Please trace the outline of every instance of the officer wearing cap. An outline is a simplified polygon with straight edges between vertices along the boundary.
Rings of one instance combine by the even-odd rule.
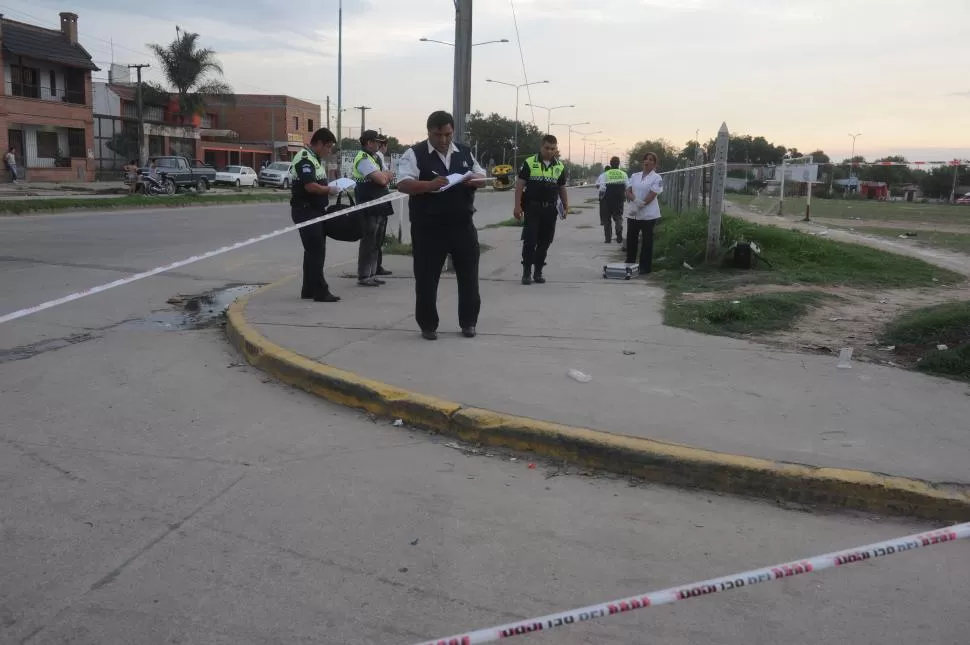
[[[439,321],[436,303],[439,280],[447,255],[452,256],[458,288],[458,319],[462,334],[469,338],[474,337],[481,304],[478,280],[480,247],[473,219],[475,189],[485,183],[485,173],[466,145],[453,143],[454,118],[446,111],[436,111],[427,118],[428,139],[413,146],[400,157],[398,168],[398,190],[410,196],[409,205],[416,298],[415,314],[423,338],[436,341]],[[448,175],[467,175],[462,181],[449,187]]]
[[[629,179],[626,172],[619,168],[620,164],[619,158],[615,156],[610,159],[610,165],[603,174],[603,189],[601,215],[601,223],[604,229],[606,243],[611,243],[611,219],[614,226],[617,242],[622,244],[623,214],[626,187]]]
[[[383,256],[382,249],[386,238],[386,234],[389,217],[381,217],[378,224],[377,239],[377,265],[376,276],[387,276],[393,273],[389,270],[385,269],[383,265]],[[388,139],[386,135],[380,134],[378,138],[378,149],[376,156],[381,163],[382,167],[392,173],[392,182],[393,180],[393,170],[389,167],[387,159]],[[393,203],[388,203],[389,210],[393,215]]]
[[[294,223],[300,223],[322,216],[329,204],[329,196],[339,194],[339,188],[327,185],[326,171],[321,159],[332,154],[337,139],[329,129],[322,128],[313,133],[309,145],[295,154],[290,166],[289,173],[291,188],[291,215]],[[323,275],[326,249],[326,222],[320,222],[298,229],[304,249],[301,298],[322,302],[336,302],[341,299],[331,293]]]
[[[521,281],[523,285],[544,283],[543,270],[549,247],[553,241],[558,213],[558,202],[561,201],[563,218],[568,210],[567,177],[564,166],[557,156],[557,138],[552,135],[545,135],[542,139],[540,154],[527,158],[521,167],[515,187],[514,217],[518,220],[525,219],[522,235],[523,246],[522,253],[523,274]]]
[[[372,201],[389,194],[388,186],[392,176],[390,172],[385,171],[382,161],[376,156],[379,148],[378,133],[373,130],[365,130],[359,140],[362,148],[355,158],[352,171],[352,178],[356,183],[355,194],[357,203]],[[363,227],[363,236],[360,240],[358,262],[358,282],[360,286],[372,287],[386,284],[376,277],[378,262],[378,251],[383,240],[378,241],[377,235],[381,228],[380,223],[384,219],[386,230],[386,218],[394,212],[389,203],[383,203],[363,210],[360,215]]]

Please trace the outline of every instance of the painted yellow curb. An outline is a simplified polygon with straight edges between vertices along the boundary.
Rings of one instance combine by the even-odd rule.
[[[532,452],[547,457],[669,485],[759,497],[774,500],[923,518],[951,522],[970,521],[970,493],[953,487],[865,471],[815,467],[716,452],[698,448],[552,423],[476,408],[404,390],[308,359],[268,340],[244,319],[248,297],[236,301],[227,311],[227,332],[230,342],[241,352],[249,363],[288,384],[338,404],[405,421],[411,425],[430,429],[475,443]]]

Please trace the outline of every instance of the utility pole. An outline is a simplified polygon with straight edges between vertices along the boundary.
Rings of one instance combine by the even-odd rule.
[[[331,123],[330,95],[327,95],[326,100],[326,118],[325,127],[329,128]]]
[[[338,5],[338,60],[337,83],[337,132],[336,137],[337,141],[336,150],[338,154],[341,150],[342,124],[342,27],[342,0],[339,0]]]
[[[954,170],[953,181],[951,190],[950,203],[955,205],[956,201],[956,193],[958,185],[959,168],[961,168],[955,159],[954,161]]]
[[[365,116],[366,110],[372,109],[371,107],[362,105],[360,106],[356,106],[353,108],[361,111],[361,124],[360,128],[361,136],[366,129],[365,124]]]
[[[145,136],[144,127],[143,101],[142,86],[142,69],[151,67],[149,64],[138,64],[134,65],[128,65],[129,69],[136,69],[137,80],[136,93],[136,106],[138,121],[138,152],[139,164],[142,165],[146,163],[146,158],[144,148],[144,140]]]
[[[471,111],[471,106],[472,37],[473,27],[472,10],[473,4],[472,0],[455,0],[455,38],[453,115],[455,122],[455,129],[454,140],[459,143],[468,144],[469,139],[467,118]]]
[[[712,262],[716,259],[720,245],[720,237],[726,181],[729,140],[729,132],[726,123],[722,123],[717,135],[715,153],[709,216],[709,222],[707,242],[707,261]]]

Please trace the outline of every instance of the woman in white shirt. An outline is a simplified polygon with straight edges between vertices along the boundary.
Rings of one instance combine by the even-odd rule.
[[[625,213],[627,220],[627,242],[626,263],[631,264],[637,261],[637,248],[642,232],[642,245],[640,250],[639,269],[641,275],[650,273],[652,266],[654,228],[661,216],[658,197],[663,191],[662,177],[655,172],[658,162],[657,154],[648,152],[643,155],[642,164],[643,170],[632,175],[627,183],[626,196],[629,203]]]

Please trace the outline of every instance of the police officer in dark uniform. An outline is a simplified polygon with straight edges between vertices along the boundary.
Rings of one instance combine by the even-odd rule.
[[[329,203],[329,196],[339,194],[339,188],[327,185],[326,171],[322,159],[330,155],[336,143],[336,138],[328,128],[321,128],[312,135],[310,145],[295,154],[290,166],[289,175],[291,186],[291,215],[294,223],[300,223],[323,215]],[[323,275],[326,249],[326,222],[320,222],[298,229],[304,249],[301,298],[322,302],[336,302],[341,299],[331,293]]]
[[[605,173],[605,189],[602,201],[601,220],[604,230],[606,243],[611,243],[611,219],[615,229],[616,239],[621,245],[623,241],[623,211],[625,200],[625,193],[629,177],[626,172],[619,168],[620,162],[619,158],[615,156],[610,159],[610,164]]]
[[[357,154],[353,164],[352,177],[356,183],[355,194],[357,203],[373,201],[389,194],[388,186],[392,175],[385,170],[382,160],[377,154],[379,150],[379,133],[373,130],[365,130],[360,137],[361,151]],[[362,286],[378,286],[385,283],[376,277],[380,259],[380,251],[387,219],[394,212],[390,203],[385,202],[364,210],[360,214],[363,225],[363,236],[360,241],[358,265],[358,284]]]
[[[521,281],[523,285],[544,283],[543,270],[549,246],[553,241],[558,213],[558,203],[561,199],[563,218],[568,210],[567,179],[564,165],[557,157],[557,138],[552,135],[545,135],[542,139],[540,154],[527,158],[520,169],[515,189],[514,217],[518,220],[525,219],[522,235],[523,246],[522,253],[523,274]]]
[[[416,319],[424,339],[436,341],[439,319],[436,304],[438,284],[446,257],[450,254],[453,261],[458,287],[459,326],[464,337],[474,337],[481,304],[478,280],[479,257],[480,253],[477,232],[473,222],[475,188],[484,185],[485,173],[467,146],[453,143],[454,119],[448,112],[438,111],[431,114],[427,121],[428,139],[413,146],[402,155],[398,167],[398,190],[410,196],[409,205],[416,298]],[[448,175],[474,173],[446,190],[440,191],[449,185]]]

